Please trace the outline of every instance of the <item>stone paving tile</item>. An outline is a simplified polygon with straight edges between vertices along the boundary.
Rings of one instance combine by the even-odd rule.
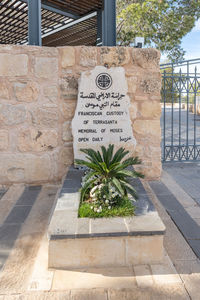
[[[151,265],[152,272],[153,274],[153,278],[156,284],[160,285],[167,284],[181,284],[182,282],[178,274],[177,274],[175,269],[168,265],[160,264],[158,265]]]
[[[194,200],[199,199],[200,191],[200,187],[199,183],[200,179],[199,165],[196,163],[178,163],[176,164],[164,164],[163,167],[166,172],[170,174],[175,181],[181,186],[186,193],[190,195]]]
[[[166,171],[163,171],[162,174],[161,180],[167,187],[170,191],[176,198],[183,207],[188,208],[186,207],[191,207],[196,206],[196,202],[180,187]]]
[[[152,287],[154,283],[153,281],[153,277],[152,276],[151,271],[148,265],[138,265],[133,267],[136,279],[137,285],[141,288]]]
[[[7,191],[7,189],[0,189],[0,201],[1,199]]]
[[[5,224],[20,224],[24,223],[24,222],[31,210],[31,206],[25,206],[19,205],[21,206],[15,206],[10,213],[6,219],[4,223]]]
[[[41,190],[41,186],[28,186],[26,187],[25,188],[25,189],[23,193],[19,198],[16,204],[17,205],[28,205],[32,206],[34,203],[37,197]]]
[[[169,256],[175,260],[179,259],[180,260],[188,259],[193,260],[191,259],[196,259],[196,256],[187,242],[174,223],[171,219],[164,220],[164,222],[166,227],[166,231],[164,241],[164,246],[167,250]]]
[[[122,267],[118,268],[95,268],[70,271],[64,270],[56,270],[53,279],[52,290],[79,289],[83,289],[106,288],[132,288],[136,286],[136,283],[132,267]]]
[[[91,234],[104,233],[118,232],[117,233],[123,232],[127,232],[127,229],[123,218],[117,217],[119,218],[110,218],[112,219],[105,218],[95,219],[91,219]]]
[[[119,290],[109,290],[108,293],[108,300],[188,300],[190,299],[187,293],[182,285],[173,285],[169,284],[167,287],[167,285],[163,286],[155,286],[155,285],[151,288],[142,289],[142,288],[127,290],[129,289]]]
[[[138,201],[134,202],[133,201],[133,205],[137,208],[135,208],[135,214],[138,215],[142,215],[148,212],[155,211],[155,207],[153,205],[149,200],[149,199],[148,195],[142,194],[144,195],[140,195]]]
[[[173,211],[171,211],[170,214],[171,217],[175,223],[186,239],[200,239],[200,232],[199,227],[196,223],[189,215],[189,214],[184,211],[179,212]]]
[[[140,180],[141,179],[136,178],[132,178],[132,180],[131,178],[129,182],[131,182],[129,183],[133,185],[135,189],[138,194],[138,195],[142,195],[147,193],[146,192],[142,183]]]
[[[8,215],[19,198],[23,192],[24,190],[24,185],[20,184],[18,185],[12,185],[4,195],[1,200],[0,203],[0,225],[3,224]]]
[[[150,181],[150,183],[149,183],[151,187],[156,195],[171,195],[171,192],[170,191],[162,182],[158,181]]]
[[[192,207],[186,208],[187,213],[194,219],[196,218],[200,218],[200,206],[198,205]]]
[[[55,200],[55,192],[57,189],[56,185],[53,190],[53,188],[48,186],[44,186],[41,192],[38,196],[36,201],[28,217],[25,222],[22,226],[14,247],[11,252],[8,259],[5,264],[3,270],[0,274],[0,294],[5,293],[20,293],[27,290],[28,285],[35,258],[39,249],[40,243],[47,227],[48,222],[52,207]]]
[[[107,300],[107,291],[106,291],[103,289],[96,289],[94,290],[82,290],[72,291],[71,294],[71,300]]]
[[[200,227],[200,218],[193,218],[193,219]]]
[[[10,252],[14,245],[16,239],[20,231],[21,227],[21,225],[17,225],[5,224],[0,227],[0,269],[3,267],[8,257]]]
[[[33,291],[50,291],[52,284],[54,272],[54,270],[49,270],[48,267],[48,240],[46,234],[41,242],[40,248],[37,255],[30,280],[28,287],[28,290]]]
[[[196,240],[188,239],[188,242],[191,247],[196,255],[197,255],[198,258],[200,258],[200,239],[198,240]]]
[[[159,194],[160,192],[161,187],[162,185],[164,190],[165,189],[165,185],[164,184],[159,182],[157,183],[153,182],[153,185],[151,181],[150,183],[150,187],[151,186],[155,193],[158,192],[157,196],[159,200],[163,205],[166,209],[174,222],[182,233],[193,250],[195,254],[199,257],[200,253],[198,249],[198,245],[200,245],[196,242],[190,242],[190,240],[194,240],[199,239],[200,241],[200,234],[199,225],[193,219],[186,210],[190,209],[188,208],[184,208],[170,192],[170,195],[163,195]],[[157,187],[158,185],[159,189]]]
[[[62,189],[71,188],[78,188],[78,190],[81,186],[80,181],[70,179],[66,179],[63,184]]]
[[[176,199],[173,195],[174,194],[170,194],[168,195],[158,195],[158,197],[160,201],[164,206],[167,211],[179,211],[183,210],[183,207],[181,205]]]

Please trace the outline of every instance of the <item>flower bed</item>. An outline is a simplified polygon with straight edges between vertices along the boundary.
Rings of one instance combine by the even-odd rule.
[[[49,267],[56,268],[74,269],[82,267],[97,267],[124,266],[132,264],[157,263],[161,261],[163,256],[163,239],[165,231],[165,227],[160,219],[141,182],[139,179],[131,179],[130,184],[134,185],[138,195],[135,210],[135,216],[125,217],[101,218],[96,219],[88,218],[78,218],[78,211],[80,200],[80,195],[81,179],[84,172],[71,167],[63,183],[51,220],[48,231],[49,243]]]
[[[86,160],[75,160],[76,164],[86,167],[88,169],[82,179],[81,196],[81,201],[79,211],[79,217],[92,217],[96,218],[101,217],[130,216],[134,214],[134,206],[132,202],[138,198],[137,193],[133,185],[130,185],[129,180],[132,178],[145,177],[140,173],[135,171],[133,168],[127,169],[128,167],[142,163],[137,157],[126,157],[130,152],[125,150],[125,148],[119,148],[114,154],[114,145],[110,144],[107,149],[102,145],[99,152],[92,149],[80,149],[86,156]]]

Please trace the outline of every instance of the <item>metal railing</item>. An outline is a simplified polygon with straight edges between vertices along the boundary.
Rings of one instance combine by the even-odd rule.
[[[162,108],[163,110],[161,123],[162,125],[162,160],[167,161],[200,160],[200,73],[198,73],[198,68],[200,64],[200,59],[194,59],[175,63],[161,64],[162,78]]]

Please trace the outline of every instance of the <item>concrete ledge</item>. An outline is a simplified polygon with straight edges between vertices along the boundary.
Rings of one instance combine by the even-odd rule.
[[[49,245],[49,267],[56,268],[102,267],[103,266],[125,266],[131,264],[156,263],[161,261],[163,256],[163,238],[165,231],[165,227],[149,198],[140,180],[136,180],[132,181],[139,195],[139,199],[136,203],[136,216],[132,217],[98,218],[100,219],[78,218],[78,210],[80,198],[79,190],[83,171],[75,169],[71,167],[64,182],[48,229]]]

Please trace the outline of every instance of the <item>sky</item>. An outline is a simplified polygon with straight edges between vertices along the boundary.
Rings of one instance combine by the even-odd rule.
[[[187,34],[182,40],[182,47],[186,52],[185,56],[185,60],[191,59],[200,58],[200,18],[196,23],[194,29],[193,27],[192,31]],[[161,60],[161,62],[166,60],[166,55],[162,55]]]
[[[185,58],[186,59],[200,58],[200,18],[196,23],[196,24],[192,31],[185,36],[182,40],[182,46],[185,51],[186,51]]]

